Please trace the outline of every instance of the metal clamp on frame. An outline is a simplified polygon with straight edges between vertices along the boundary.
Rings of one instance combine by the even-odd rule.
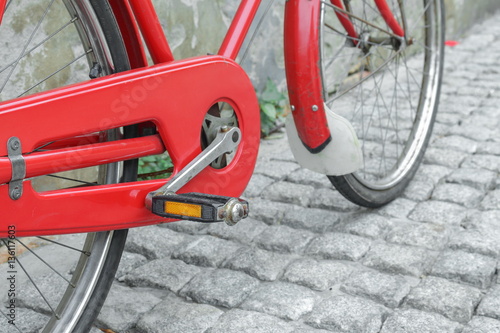
[[[224,221],[229,225],[234,225],[240,220],[248,215],[248,203],[243,200],[228,197],[216,196],[200,193],[193,193],[176,195],[175,193],[217,158],[224,154],[235,150],[241,140],[241,131],[236,127],[222,126],[211,144],[169,181],[157,191],[150,192],[146,197],[146,208],[158,215],[165,217],[185,219],[202,222],[213,222]],[[179,208],[175,208],[175,213],[168,208],[169,204],[172,206],[179,206]],[[212,212],[207,215],[208,211]]]
[[[26,175],[26,165],[22,152],[21,142],[19,138],[15,137],[10,137],[7,143],[8,157],[11,163],[12,167],[12,173],[11,180],[9,183],[9,195],[12,200],[17,200],[22,197],[23,189],[23,182]]]

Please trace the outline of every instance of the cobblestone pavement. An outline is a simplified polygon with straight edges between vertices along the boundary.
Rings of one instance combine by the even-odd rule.
[[[372,210],[357,207],[344,199],[334,190],[325,177],[300,168],[293,159],[284,138],[263,142],[255,173],[245,195],[251,202],[251,217],[232,228],[222,224],[204,225],[182,222],[131,230],[117,279],[99,317],[97,326],[122,333],[190,332],[274,332],[317,333],[324,332],[403,333],[487,333],[500,332],[500,280],[498,276],[500,253],[500,95],[500,14],[471,31],[456,47],[448,48],[442,99],[432,142],[421,168],[403,196],[382,209]]]

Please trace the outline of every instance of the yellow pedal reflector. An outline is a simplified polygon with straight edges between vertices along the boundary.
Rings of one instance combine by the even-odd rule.
[[[170,214],[185,216],[200,218],[202,217],[202,205],[192,204],[179,202],[169,201],[165,201],[165,213]]]
[[[224,221],[229,225],[233,225],[242,219],[248,217],[249,207],[247,201],[237,198],[207,194],[199,193],[184,193],[180,194],[168,193],[166,194],[156,194],[152,196],[151,207],[152,213],[167,218],[181,220],[187,220],[207,223]]]

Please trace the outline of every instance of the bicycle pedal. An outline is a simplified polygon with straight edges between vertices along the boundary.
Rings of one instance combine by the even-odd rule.
[[[248,217],[249,207],[247,201],[237,198],[199,193],[187,193],[181,194],[169,193],[167,194],[157,194],[152,197],[152,212],[157,215],[168,218],[187,220],[207,223],[224,221],[229,225],[234,225],[242,219]]]

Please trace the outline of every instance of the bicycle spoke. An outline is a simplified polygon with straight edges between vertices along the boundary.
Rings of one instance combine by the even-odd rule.
[[[18,244],[19,243],[42,262],[53,271],[63,279],[70,285],[73,287],[75,287],[76,286],[67,279],[59,272],[48,263],[46,261],[33,251],[26,245],[18,239],[17,240]]]
[[[87,256],[91,256],[91,252],[87,251],[83,251],[77,248],[61,243],[44,237],[38,236],[37,238],[41,239],[45,241],[53,243],[61,246],[75,251],[83,254]]]
[[[44,301],[47,305],[54,316],[59,319],[59,315],[55,312],[53,308],[50,304],[37,285],[34,281],[31,276],[24,267],[18,257],[16,257],[16,261],[19,265],[20,266],[24,273],[31,282],[34,287],[38,292]]]
[[[402,48],[401,50],[397,51],[393,56],[388,59],[378,68],[368,76],[363,79],[363,80],[359,82],[362,83],[369,79],[369,78],[373,76],[380,71],[381,71],[382,68],[395,58],[398,54],[402,52]],[[335,96],[335,98],[330,99],[326,102],[330,103],[343,96],[353,89],[354,87],[351,88],[345,91],[341,94],[337,96]]]
[[[81,59],[87,55],[88,53],[92,52],[92,50],[88,50],[88,51],[66,64],[62,67],[56,71],[47,76],[42,80],[36,84],[32,86],[16,97],[20,97],[24,95],[49,79],[55,75],[68,67],[77,61]]]
[[[52,174],[50,174],[46,176],[49,177],[56,178],[58,179],[72,181],[80,183],[86,185],[92,186],[96,186],[98,185],[97,183],[84,181],[79,179],[66,177],[58,175]]]
[[[44,12],[41,18],[36,25],[30,36],[24,46],[21,52],[21,53],[16,60],[4,83],[0,89],[1,93],[4,89],[12,74],[19,63],[20,60],[37,32],[43,20],[44,20],[53,4],[55,0],[51,0]]]
[[[76,17],[71,20],[65,24],[53,33],[34,46],[33,47],[22,54],[15,60],[5,66],[4,68],[0,69],[0,73],[4,72],[5,70],[13,65],[18,63],[19,61],[27,56],[50,39],[54,37],[59,33],[65,29],[65,28],[74,23],[77,19]]]

